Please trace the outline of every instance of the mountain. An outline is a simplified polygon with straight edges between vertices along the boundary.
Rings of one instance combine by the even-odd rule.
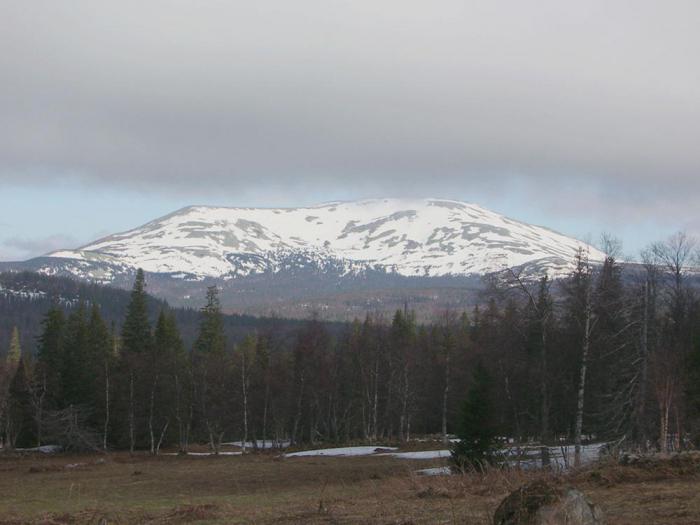
[[[178,304],[187,304],[193,293],[199,294],[205,284],[218,284],[225,290],[221,297],[230,308],[248,309],[254,303],[284,308],[285,301],[317,300],[365,291],[360,303],[372,297],[368,294],[386,289],[397,290],[451,287],[473,284],[480,276],[512,267],[522,268],[529,273],[547,272],[552,276],[562,275],[571,269],[574,254],[580,246],[588,250],[592,261],[602,260],[603,253],[579,241],[545,228],[524,223],[469,203],[436,199],[375,199],[350,202],[333,202],[305,208],[233,208],[198,206],[188,207],[129,231],[109,236],[74,250],[61,250],[8,269],[29,269],[47,274],[70,275],[89,280],[126,286],[139,266],[151,275],[152,292]],[[349,297],[349,308],[356,299]]]
[[[342,273],[357,273],[371,268],[406,276],[481,275],[509,267],[533,264],[558,272],[569,268],[574,253],[583,243],[547,229],[513,220],[475,205],[454,201],[429,199],[421,200],[383,199],[344,203],[330,203],[312,207],[287,209],[188,207],[132,230],[104,238],[79,249],[54,252],[49,257],[104,263],[109,269],[105,276],[119,268],[142,268],[147,272],[168,274],[178,278],[234,278],[254,274],[285,271],[294,261],[299,266],[314,264],[322,267],[330,262]],[[601,258],[602,254],[590,247],[592,258]]]

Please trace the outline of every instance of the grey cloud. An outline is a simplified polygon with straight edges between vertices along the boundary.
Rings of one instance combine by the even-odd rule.
[[[70,235],[56,234],[45,237],[37,238],[19,237],[15,236],[2,241],[2,246],[5,250],[0,251],[3,255],[3,259],[13,259],[18,260],[46,254],[60,249],[73,248],[78,245],[78,241]]]
[[[368,192],[434,194],[437,183],[444,193],[472,187],[487,191],[508,191],[515,183],[541,189],[527,192],[551,207],[567,197],[586,210],[588,200],[619,210],[689,213],[692,195],[700,192],[700,71],[698,67],[700,3],[689,1],[590,1],[574,5],[553,0],[535,2],[393,1],[201,2],[180,0],[107,3],[79,0],[67,3],[47,1],[5,1],[0,9],[0,67],[3,72],[0,112],[0,177],[7,182],[38,182],[68,178],[85,184],[112,185],[190,193],[243,192],[266,186],[280,190],[310,187],[322,192],[349,185]],[[578,195],[581,182],[590,193]]]

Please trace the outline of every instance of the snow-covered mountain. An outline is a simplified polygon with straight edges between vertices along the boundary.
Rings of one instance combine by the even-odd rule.
[[[271,274],[311,267],[322,272],[331,269],[339,275],[353,275],[367,271],[380,271],[396,275],[427,277],[481,275],[511,267],[533,267],[556,275],[569,270],[576,250],[583,245],[592,261],[602,260],[603,253],[579,241],[548,229],[514,220],[476,205],[452,200],[430,199],[374,199],[351,202],[333,202],[305,208],[233,208],[198,206],[187,207],[132,230],[107,237],[78,249],[53,252],[48,257],[62,260],[63,270],[106,281],[118,273],[140,267],[146,271],[188,280],[210,278],[228,280],[252,275]]]

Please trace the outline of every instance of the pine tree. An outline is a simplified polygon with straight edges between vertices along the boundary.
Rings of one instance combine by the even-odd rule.
[[[607,255],[598,277],[594,297],[594,314],[597,321],[591,363],[591,410],[595,433],[599,436],[608,436],[616,438],[625,434],[629,439],[634,432],[634,422],[635,394],[641,378],[640,367],[642,360],[638,354],[640,344],[630,337],[634,323],[630,323],[630,308],[626,302],[621,268],[613,255]],[[616,374],[611,374],[609,370],[615,370]]]
[[[12,368],[17,367],[19,363],[22,355],[18,328],[14,326],[12,332],[9,349],[6,359],[7,364]]]
[[[86,316],[85,305],[81,303],[77,309],[69,316],[66,325],[64,357],[61,370],[63,401],[66,406],[77,405],[88,409],[92,401],[93,395],[92,385],[93,373],[88,352],[88,329]]]
[[[42,332],[39,337],[37,351],[38,359],[37,374],[45,386],[48,404],[47,408],[55,409],[63,407],[62,395],[62,373],[64,361],[66,320],[63,311],[55,305],[50,308],[42,322]]]
[[[459,418],[457,435],[459,440],[452,449],[452,461],[459,469],[470,468],[482,469],[496,458],[496,438],[497,434],[494,422],[494,407],[493,398],[494,380],[482,363],[478,362],[474,370],[471,387],[463,404]]]
[[[209,354],[223,354],[226,346],[226,340],[223,328],[223,322],[218,295],[218,289],[215,285],[207,289],[207,301],[206,306],[202,308],[199,334],[195,343],[195,352],[200,355]]]
[[[115,357],[113,351],[113,336],[103,318],[97,305],[93,304],[87,327],[87,342],[86,365],[90,375],[91,405],[91,412],[90,422],[96,430],[99,430],[102,436],[102,448],[106,449],[111,415],[112,395],[113,386],[112,373],[114,367]]]
[[[197,399],[198,414],[203,424],[203,430],[208,440],[212,452],[218,454],[220,445],[224,432],[224,421],[227,411],[228,396],[226,390],[228,379],[228,362],[226,358],[226,339],[224,331],[217,286],[207,288],[207,304],[202,308],[199,333],[194,345],[193,354],[193,369]]]
[[[536,297],[527,292],[528,302],[525,310],[527,331],[526,342],[527,353],[532,362],[533,376],[537,377],[537,386],[533,390],[538,392],[540,398],[536,399],[538,406],[536,410],[539,415],[539,433],[542,444],[541,449],[543,467],[549,465],[549,449],[546,445],[550,439],[551,432],[550,411],[552,372],[553,368],[550,363],[550,353],[551,337],[555,327],[553,301],[550,289],[551,284],[547,276],[540,279]]]
[[[152,336],[151,327],[148,316],[147,303],[147,296],[145,290],[145,277],[142,269],[138,269],[126,315],[122,331],[122,349],[124,354],[131,355],[139,355],[147,353],[152,343]]]
[[[148,421],[150,448],[151,454],[157,454],[167,436],[167,432],[173,419],[179,422],[181,418],[181,411],[182,393],[179,388],[185,368],[186,358],[182,341],[173,315],[161,309],[156,325],[154,336],[154,342],[148,365],[150,387],[149,396]]]
[[[132,453],[138,441],[143,437],[143,423],[146,418],[149,387],[149,379],[144,369],[147,365],[147,359],[152,347],[152,335],[147,308],[147,297],[145,291],[145,277],[142,269],[138,269],[122,329],[122,343],[120,357],[119,381],[121,390],[118,396],[122,404],[127,405],[119,412],[126,413],[127,423],[126,428],[128,436],[129,448]]]

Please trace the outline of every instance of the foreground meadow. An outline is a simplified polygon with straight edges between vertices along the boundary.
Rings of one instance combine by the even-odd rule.
[[[487,524],[501,498],[528,480],[554,475],[535,472],[491,472],[484,475],[446,476],[420,476],[416,470],[444,465],[445,459],[409,460],[383,456],[353,457],[310,457],[280,458],[273,454],[253,454],[217,457],[139,456],[117,453],[108,455],[0,456],[0,524],[137,523],[392,523],[408,524],[431,523],[464,523]],[[576,485],[602,507],[610,524],[700,524],[700,460],[691,455],[684,458],[633,466],[595,465],[556,481]]]

